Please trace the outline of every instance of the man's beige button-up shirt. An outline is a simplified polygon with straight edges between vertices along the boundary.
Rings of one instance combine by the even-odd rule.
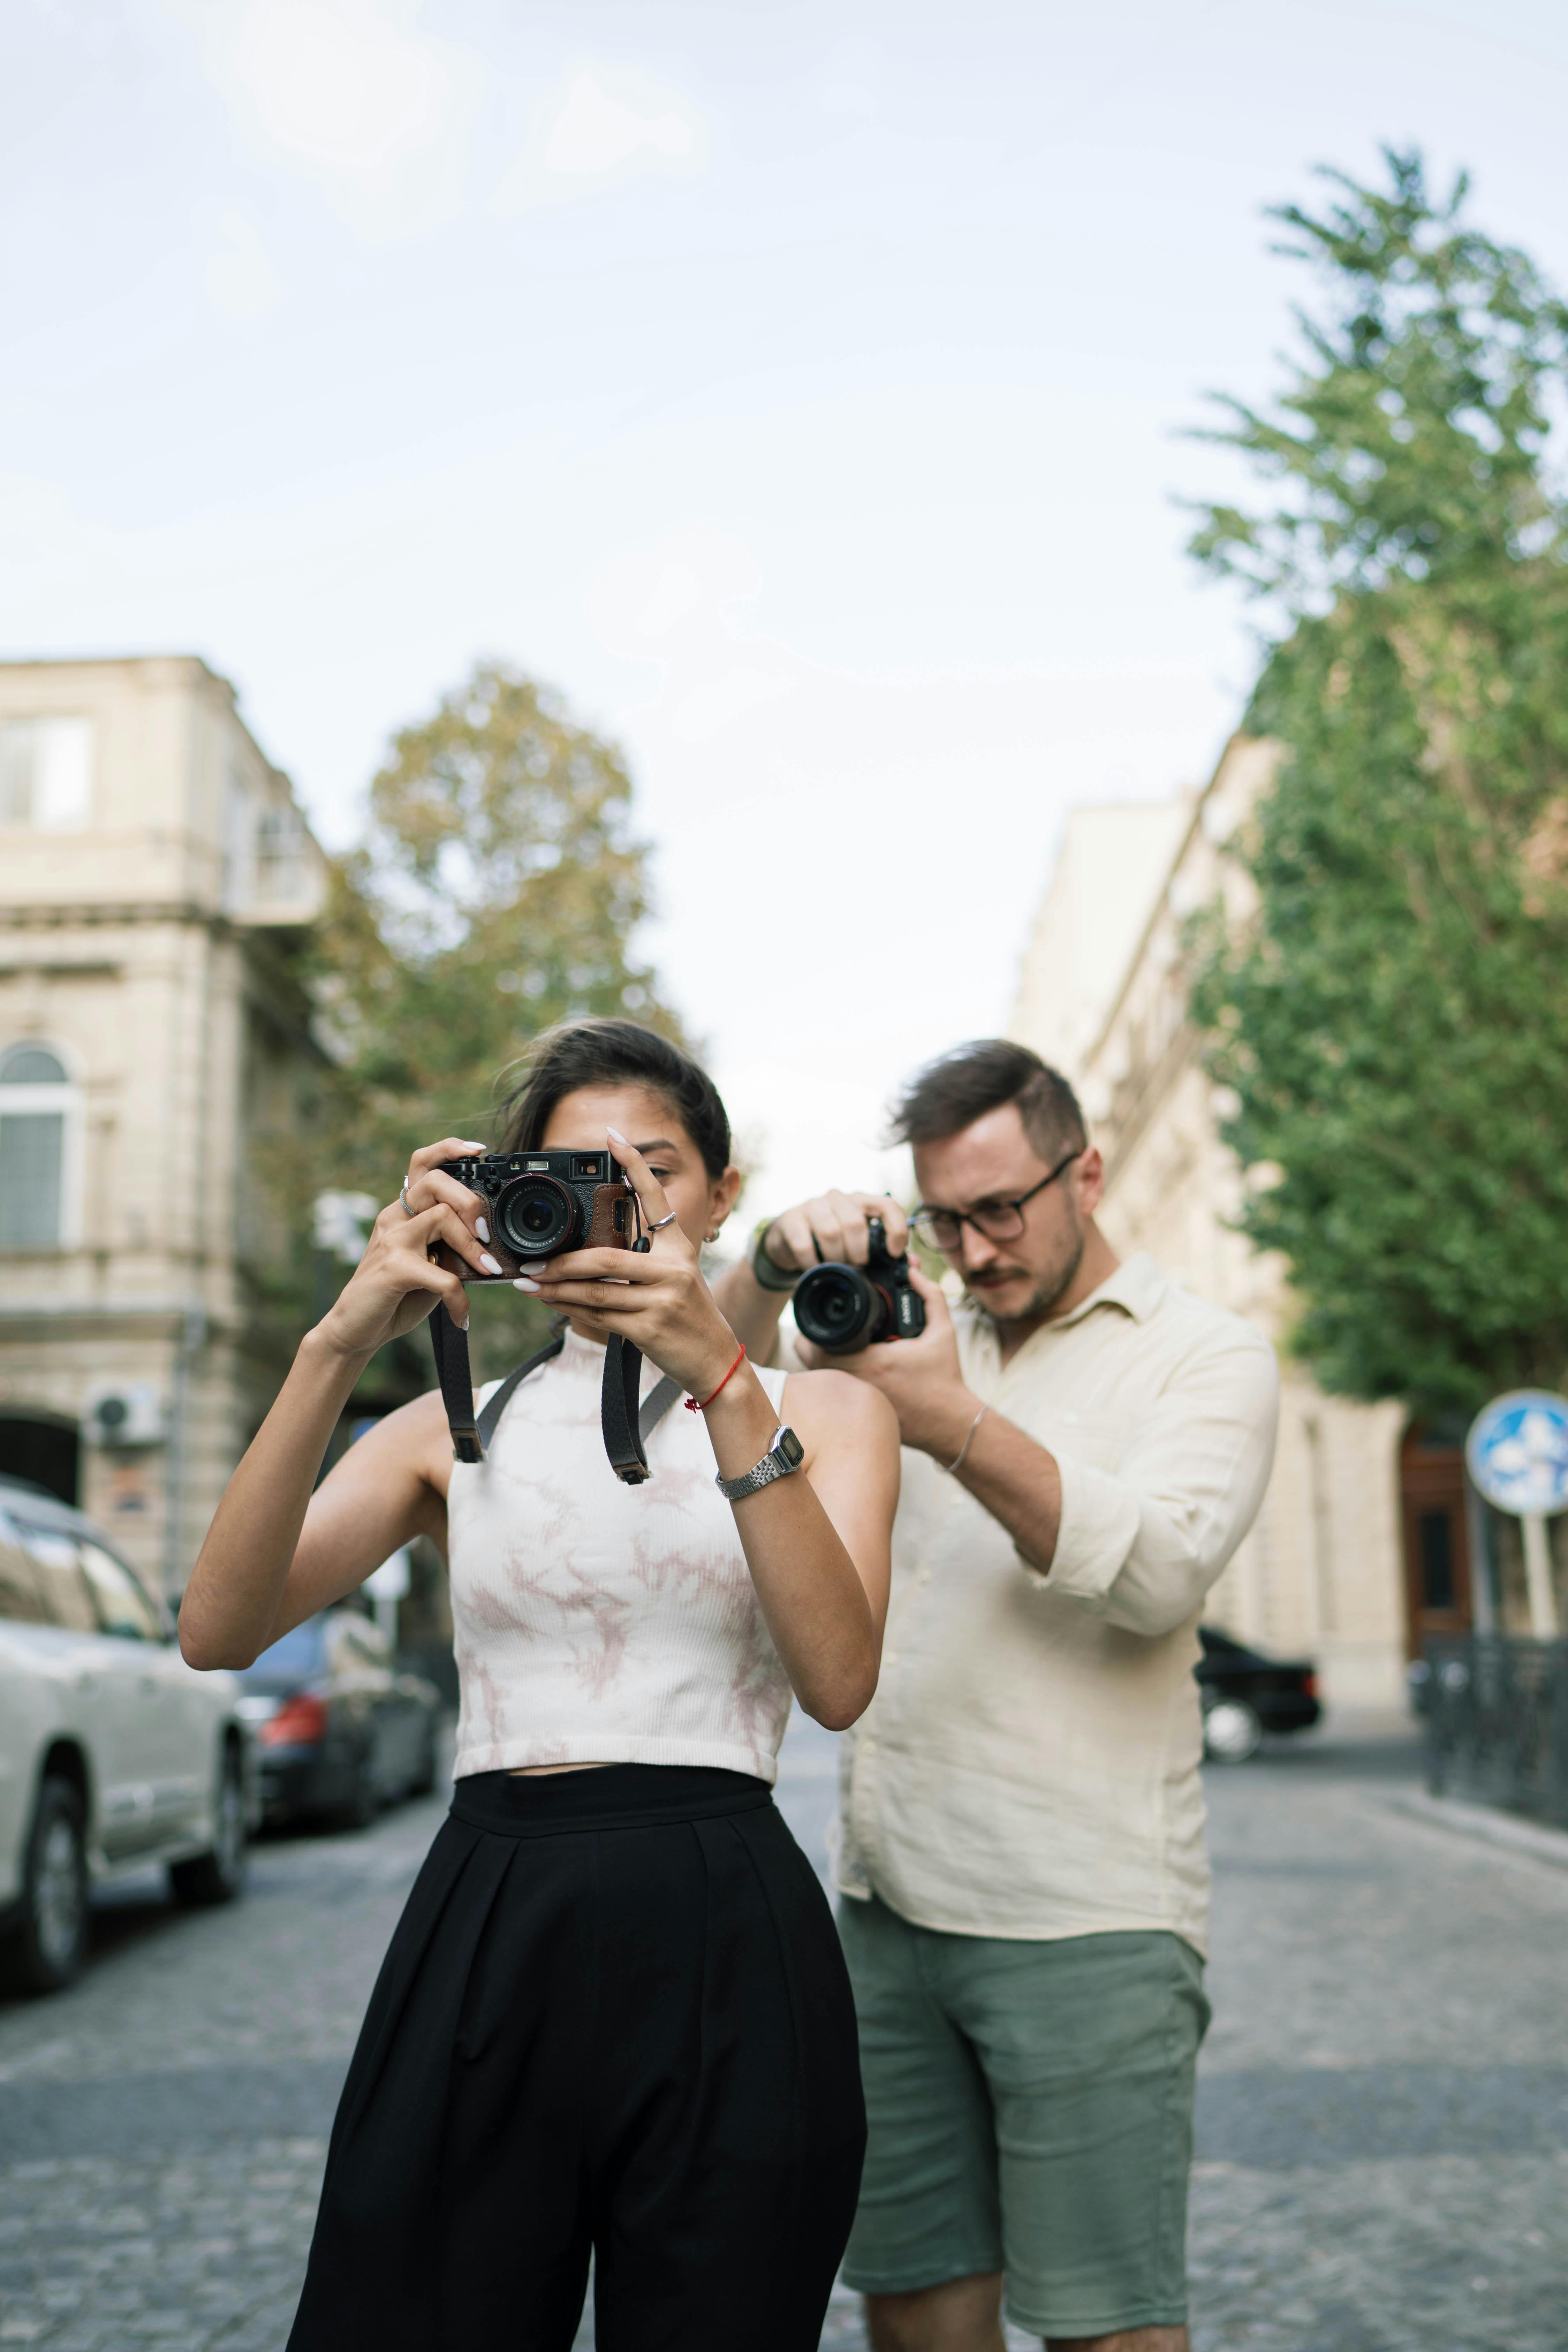
[[[965,1308],[957,1317],[964,1376],[973,1392],[1048,1449],[1061,1470],[1062,1528],[1048,1575],[1027,1567],[1005,1528],[928,1457],[906,1448],[893,1550],[893,1588],[878,1693],[842,1746],[837,1883],[847,1896],[877,1895],[909,1921],[937,1929],[1012,1939],[1051,1939],[1113,1930],[1169,1929],[1205,1950],[1209,1875],[1203,1843],[1200,1702],[1193,1674],[1200,1604],[1255,1517],[1271,1465],[1279,1387],[1274,1351],[1253,1326],[1183,1291],[1142,1255],[1131,1259],[1074,1312],[1034,1333],[1004,1370],[989,1321]]]

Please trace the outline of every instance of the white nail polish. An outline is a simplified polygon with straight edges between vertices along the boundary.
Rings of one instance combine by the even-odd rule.
[[[476,1220],[476,1231],[477,1236],[482,1244],[489,1244],[491,1238],[487,1221],[481,1216]]]
[[[538,1283],[528,1277],[516,1277],[512,1286],[520,1291],[527,1293],[537,1294],[542,1286]]]
[[[479,1263],[483,1270],[489,1274],[498,1276],[501,1275],[503,1270],[498,1260],[487,1252],[481,1252]]]

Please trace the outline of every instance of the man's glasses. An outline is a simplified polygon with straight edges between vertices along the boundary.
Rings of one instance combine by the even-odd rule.
[[[987,1239],[998,1244],[1016,1240],[1025,1233],[1024,1211],[1029,1202],[1050,1186],[1089,1147],[1076,1146],[1036,1185],[1016,1198],[979,1202],[968,1213],[921,1205],[911,1213],[909,1222],[913,1234],[944,1255],[952,1255],[961,1247],[962,1227],[968,1223]]]

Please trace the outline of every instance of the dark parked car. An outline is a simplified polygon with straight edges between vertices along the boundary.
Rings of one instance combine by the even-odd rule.
[[[1308,1663],[1280,1661],[1267,1656],[1205,1623],[1198,1627],[1202,1654],[1194,1670],[1203,1700],[1205,1755],[1213,1761],[1238,1764],[1257,1752],[1265,1733],[1289,1733],[1315,1726],[1321,1714],[1315,1668]]]
[[[325,1817],[340,1827],[363,1827],[379,1807],[406,1794],[427,1794],[436,1783],[441,1700],[432,1683],[400,1670],[386,1637],[372,1621],[353,1611],[334,1608],[307,1620],[262,1654],[244,1674],[239,1710],[253,1728],[258,1744],[264,1818],[271,1823],[305,1815]]]

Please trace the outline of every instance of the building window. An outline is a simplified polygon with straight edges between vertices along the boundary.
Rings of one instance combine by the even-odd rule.
[[[94,734],[93,721],[82,717],[0,720],[0,824],[58,832],[83,829],[90,821]]]
[[[255,804],[245,777],[237,767],[230,770],[226,783],[223,812],[222,903],[226,913],[240,913],[247,908],[254,896],[257,845]]]
[[[58,1248],[68,1243],[79,1099],[59,1055],[45,1045],[23,1042],[0,1054],[0,1249],[43,1250]]]
[[[262,904],[296,902],[305,895],[307,887],[303,824],[298,814],[289,804],[269,808],[260,819],[256,836],[256,896]]]

